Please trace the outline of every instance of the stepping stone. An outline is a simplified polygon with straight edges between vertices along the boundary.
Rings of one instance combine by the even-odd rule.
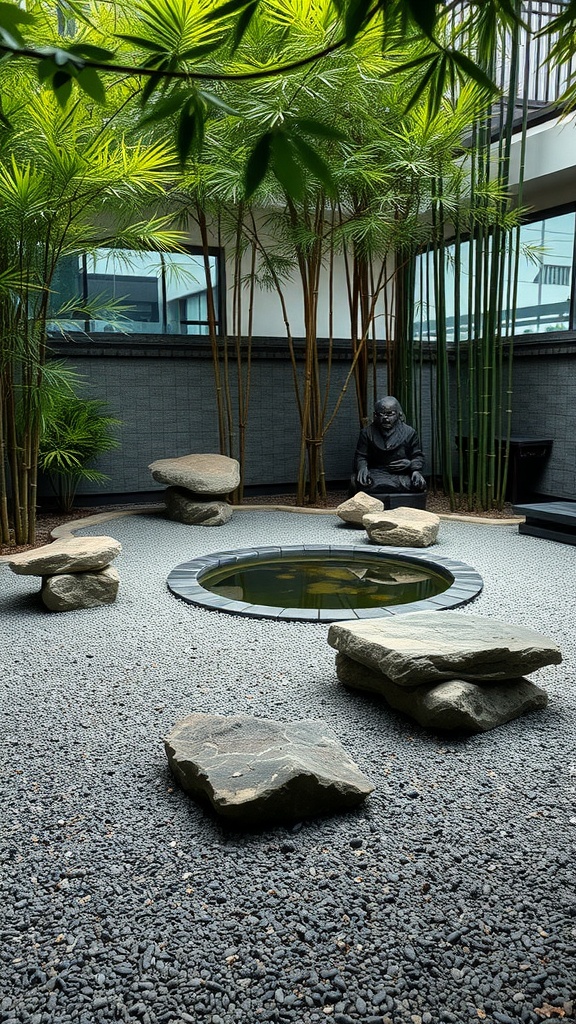
[[[330,728],[320,721],[282,722],[242,715],[225,716],[195,713],[178,722],[165,741],[165,748],[171,769],[179,785],[193,796],[209,800],[217,813],[238,823],[252,825],[293,822],[305,818],[344,811],[356,806],[372,792],[374,787],[343,748]]]
[[[179,488],[171,487],[166,490],[164,497],[168,519],[191,525],[216,526],[222,525],[229,521],[232,516],[232,507],[224,502],[216,501],[198,501],[196,497],[189,492]]]
[[[520,677],[549,664],[559,664],[562,660],[561,652],[553,640],[530,629],[493,619],[448,611],[416,612],[382,618],[359,620],[330,625],[327,641],[333,648],[388,678],[399,686],[411,688],[427,683],[451,679],[463,679],[479,683]]]
[[[390,707],[405,714],[426,728],[474,733],[486,732],[529,712],[545,708],[548,703],[548,694],[529,679],[519,678],[481,684],[459,679],[454,679],[409,689],[397,685],[378,672],[374,671],[342,654],[336,655],[336,669],[339,680],[347,687],[377,694],[385,699]]]
[[[13,573],[24,575],[50,576],[56,574],[77,573],[102,569],[111,563],[121,551],[121,544],[116,540],[107,536],[97,537],[76,537],[63,539],[35,549],[14,555],[8,564]]]
[[[370,541],[379,545],[407,547],[426,547],[436,543],[441,518],[433,513],[416,508],[400,507],[380,512],[366,514],[362,519],[362,523],[368,534]]]
[[[339,518],[348,523],[359,527],[363,527],[363,515],[378,513],[384,510],[384,505],[382,501],[361,491],[352,497],[338,506],[335,510]]]
[[[186,456],[156,460],[149,467],[154,480],[169,485],[180,487],[199,495],[222,495],[234,490],[240,482],[240,470],[238,461],[219,454],[191,454]]]
[[[116,599],[119,587],[119,576],[114,567],[108,567],[98,572],[86,572],[49,576],[44,579],[41,594],[42,600],[47,608],[52,611],[67,611],[87,608],[91,608],[113,603]]]

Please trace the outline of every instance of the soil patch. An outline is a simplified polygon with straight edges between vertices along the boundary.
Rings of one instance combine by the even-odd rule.
[[[433,512],[437,514],[453,514],[469,516],[474,518],[505,519],[513,518],[515,514],[511,503],[505,503],[502,509],[482,510],[469,510],[465,503],[459,504],[455,508],[450,508],[450,498],[443,492],[438,490],[434,492],[429,491],[427,495],[427,511]],[[263,504],[296,506],[296,500],[295,493],[285,494],[264,495],[245,497],[242,503],[246,505]],[[330,491],[324,501],[318,501],[311,507],[318,508],[335,508],[348,499],[347,491]]]

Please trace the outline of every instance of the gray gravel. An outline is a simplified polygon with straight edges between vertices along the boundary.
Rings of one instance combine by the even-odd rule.
[[[0,964],[0,1021],[45,1024],[141,1021],[145,1024],[254,1024],[261,1021],[350,1024],[479,1024],[575,1020],[576,900],[573,869],[576,829],[575,677],[576,548],[519,535],[516,527],[442,523],[437,553],[469,562],[484,576],[485,591],[461,613],[484,614],[533,627],[553,637],[564,651],[564,663],[534,674],[550,693],[550,708],[475,738],[450,738],[429,734],[367,697],[345,691],[336,679],[326,626],[243,619],[186,605],[166,591],[165,578],[175,565],[202,553],[266,543],[362,542],[363,535],[343,530],[332,516],[243,512],[222,528],[187,527],[146,514],[83,529],[82,534],[109,534],[121,541],[121,592],[115,606],[57,615],[40,609],[36,581],[0,568],[2,714]],[[376,785],[374,796],[357,812],[259,833],[230,832],[172,785],[161,740],[177,719],[191,711],[246,712],[279,718],[324,717]]]

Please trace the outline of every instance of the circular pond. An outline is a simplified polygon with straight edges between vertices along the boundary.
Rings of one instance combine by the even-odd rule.
[[[187,602],[212,609],[250,617],[329,622],[357,618],[378,617],[410,611],[433,610],[454,607],[472,600],[482,590],[483,580],[475,570],[461,562],[444,558],[432,558],[411,549],[368,548],[364,546],[307,545],[299,546],[265,547],[209,554],[177,565],[166,581],[170,590]]]

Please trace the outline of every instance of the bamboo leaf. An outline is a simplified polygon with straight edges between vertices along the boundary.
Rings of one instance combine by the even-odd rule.
[[[259,138],[250,155],[247,162],[244,179],[245,189],[247,198],[251,198],[254,193],[263,180],[268,170],[271,156],[271,152],[272,132],[267,132]]]
[[[218,96],[211,92],[204,90],[198,90],[198,95],[208,104],[217,108],[230,115],[236,117],[240,116],[238,111],[234,109]]]
[[[144,108],[155,90],[164,83],[161,74],[156,75],[150,75],[143,87],[140,99],[140,103]]]
[[[213,52],[219,48],[222,44],[222,39],[218,38],[210,42],[193,47],[179,53],[179,61],[185,61],[196,60]]]
[[[414,22],[429,39],[432,35],[437,19],[437,10],[438,4],[429,0],[405,0],[407,6],[409,10],[411,17]]]
[[[338,129],[325,123],[312,118],[304,117],[300,118],[297,117],[289,121],[301,131],[311,135],[326,139],[338,141],[346,141],[346,135]]]
[[[344,24],[345,26],[345,38],[349,46],[354,41],[361,30],[365,25],[372,6],[373,0],[351,0],[347,5]]]
[[[106,105],[106,96],[103,84],[97,72],[92,67],[86,67],[78,72],[77,79],[78,83],[83,91],[98,103]]]
[[[404,114],[410,112],[417,104],[433,81],[437,69],[438,57],[432,59],[429,67],[422,78],[420,82],[414,91],[409,97],[408,102],[404,109]]]
[[[234,14],[248,6],[252,6],[255,0],[227,0],[227,2],[218,6],[206,16],[206,21],[211,21],[224,19],[226,17],[230,14]]]
[[[427,52],[406,62],[402,60],[400,63],[391,68],[386,69],[384,73],[387,78],[397,74],[400,74],[413,69],[427,64],[432,60],[436,59],[438,53],[427,51]]]
[[[103,61],[110,61],[114,59],[116,55],[114,51],[82,42],[73,44],[68,48],[68,52],[86,59],[100,62]]]
[[[176,146],[180,162],[183,167],[193,149],[201,150],[204,138],[205,116],[205,109],[202,104],[198,102],[197,95],[192,95],[181,109],[178,123],[176,137]]]
[[[63,109],[69,101],[72,89],[72,78],[68,71],[58,70],[54,75],[52,81],[53,90],[59,104]]]
[[[25,41],[19,29],[18,25],[32,25],[35,19],[32,14],[22,9],[19,5],[3,2],[0,5],[0,36],[7,45],[16,49],[25,45]]]
[[[460,51],[453,50],[449,52],[449,56],[453,63],[462,73],[467,78],[475,82],[483,89],[491,93],[495,93],[499,91],[490,77],[483,71],[481,67],[472,60],[465,54]]]
[[[140,126],[163,120],[169,117],[182,107],[183,103],[189,98],[189,93],[183,89],[177,88],[166,98],[154,104],[147,114],[139,122]]]
[[[331,169],[327,163],[323,158],[306,140],[292,133],[291,141],[298,151],[301,159],[304,164],[311,172],[311,173],[323,183],[330,192],[334,186],[334,181]]]
[[[165,46],[144,37],[120,33],[119,32],[118,37],[119,38],[132,43],[140,48],[161,54],[165,54]]]
[[[294,149],[291,141],[282,131],[275,131],[272,137],[272,167],[275,175],[289,196],[297,200],[301,199],[304,191],[304,178],[301,166],[295,158]]]
[[[232,52],[236,51],[241,43],[249,27],[258,8],[259,0],[253,0],[241,13],[236,22],[233,35],[232,48]]]
[[[38,78],[41,84],[48,79],[52,78],[58,69],[54,61],[50,58],[44,58],[43,60],[39,61],[36,67]]]
[[[436,117],[441,107],[442,101],[447,89],[447,83],[449,64],[446,54],[443,54],[437,62],[434,76],[431,80],[428,101],[429,116],[432,118]]]

